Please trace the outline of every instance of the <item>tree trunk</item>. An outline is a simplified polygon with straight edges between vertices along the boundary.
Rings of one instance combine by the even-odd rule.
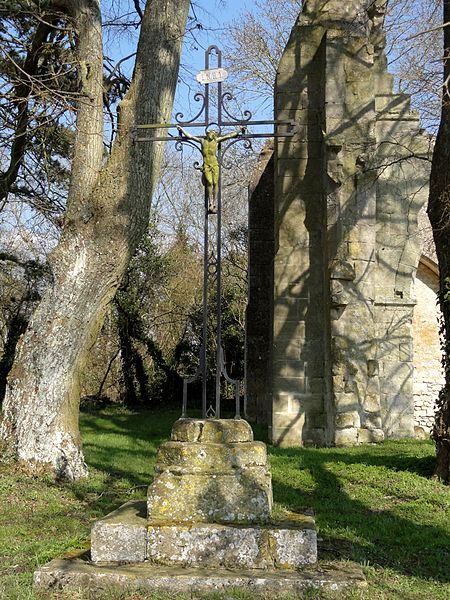
[[[102,154],[99,112],[101,45],[100,15],[97,1],[86,0],[76,22],[81,38],[79,42],[81,85],[85,92],[77,123],[77,137],[70,193],[62,239],[50,258],[54,281],[35,313],[21,342],[8,382],[1,437],[33,471],[48,469],[60,478],[76,479],[87,474],[78,427],[79,390],[78,379],[88,349],[95,339],[103,321],[107,305],[113,298],[129,260],[147,227],[151,198],[161,162],[162,143],[134,143],[129,129],[137,123],[167,122],[170,118],[177,79],[182,41],[190,0],[148,0],[142,24],[132,85],[121,105],[119,133],[106,166],[100,171]]]
[[[450,95],[449,91],[450,77],[450,27],[444,27],[444,85],[442,101],[441,119],[433,155],[430,182],[430,191],[428,209],[428,213],[432,227],[438,260],[440,275],[440,284],[439,301],[443,319],[442,327],[443,345],[443,364],[445,372],[445,384],[439,395],[435,420],[432,434],[436,444],[437,458],[435,472],[437,478],[447,483],[449,482],[450,454]],[[450,0],[444,0],[444,23],[448,23],[450,19]]]

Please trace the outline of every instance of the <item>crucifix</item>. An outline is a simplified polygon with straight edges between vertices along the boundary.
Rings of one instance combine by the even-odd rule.
[[[136,125],[132,133],[136,142],[146,141],[157,142],[175,142],[176,150],[182,150],[184,144],[195,147],[202,155],[203,163],[194,162],[194,167],[201,171],[204,188],[203,304],[202,341],[197,371],[192,377],[183,379],[182,419],[188,417],[187,400],[188,384],[201,380],[202,384],[202,418],[221,418],[221,399],[220,394],[222,377],[235,388],[235,419],[241,419],[240,394],[241,381],[230,378],[226,368],[222,340],[222,321],[221,300],[222,290],[221,275],[222,241],[221,233],[222,227],[221,215],[222,209],[221,169],[227,167],[224,157],[229,148],[236,143],[242,141],[247,150],[252,149],[252,138],[268,138],[291,137],[296,133],[295,120],[252,120],[252,113],[246,109],[240,119],[230,114],[229,103],[235,99],[231,93],[222,91],[222,83],[229,75],[222,65],[222,51],[213,44],[205,52],[205,68],[197,74],[196,78],[205,88],[204,93],[195,93],[194,100],[202,103],[199,112],[190,120],[184,120],[184,114],[180,112],[175,115],[175,123],[165,124],[146,124]],[[208,321],[211,311],[215,319],[215,393],[209,397],[207,387],[207,371]],[[165,136],[145,137],[145,131],[158,129],[176,129],[178,134]],[[250,127],[272,125],[272,132],[251,132]],[[194,135],[187,130],[192,128],[203,129],[204,136]],[[211,310],[211,291],[215,287],[215,312]],[[214,54],[217,67],[210,68],[210,63]],[[225,134],[225,128],[235,128],[230,132]],[[245,417],[246,408],[244,399],[243,413]],[[215,103],[211,102],[215,90]],[[210,116],[214,107],[214,119]]]

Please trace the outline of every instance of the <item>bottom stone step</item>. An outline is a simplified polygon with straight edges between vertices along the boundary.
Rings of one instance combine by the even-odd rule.
[[[367,588],[367,584],[360,566],[349,563],[328,563],[306,568],[296,572],[270,571],[234,571],[213,569],[212,571],[201,568],[189,569],[185,568],[156,566],[145,563],[130,565],[104,565],[92,564],[86,555],[77,558],[55,559],[35,572],[33,582],[35,587],[42,589],[87,589],[106,592],[111,589],[153,591],[162,590],[177,593],[191,593],[211,590],[222,591],[238,588],[257,594],[273,593],[277,596],[301,592],[308,589],[319,588],[339,591],[349,587]]]
[[[313,519],[306,517],[298,522],[291,521],[283,525],[236,527],[213,524],[197,524],[190,526],[177,525],[149,526],[148,533],[147,560],[154,563],[164,565],[177,565],[185,567],[197,567],[195,566],[254,569],[297,569],[307,564],[314,564],[317,560],[317,540]]]
[[[287,520],[261,525],[229,525],[200,523],[196,524],[157,523],[147,520],[145,516],[145,505],[140,501],[130,501],[94,524],[91,534],[91,560],[96,563],[101,562],[126,562],[135,563],[147,560],[155,564],[186,567],[206,567],[256,569],[298,569],[304,565],[313,564],[317,561],[317,540],[314,519],[311,515],[301,514],[291,514]]]

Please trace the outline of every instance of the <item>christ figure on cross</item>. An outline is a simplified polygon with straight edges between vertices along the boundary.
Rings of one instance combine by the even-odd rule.
[[[215,130],[211,130],[207,131],[206,136],[201,138],[191,135],[178,124],[177,129],[185,138],[198,142],[201,146],[201,150],[203,158],[202,173],[202,182],[206,189],[207,205],[208,214],[217,214],[217,194],[219,181],[220,169],[219,163],[217,157],[218,144],[225,140],[237,137],[245,133],[246,128],[244,127],[232,133],[219,137]]]

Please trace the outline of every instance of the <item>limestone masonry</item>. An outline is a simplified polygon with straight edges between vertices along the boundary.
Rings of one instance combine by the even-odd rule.
[[[415,303],[414,280],[420,254],[416,217],[427,196],[430,142],[421,129],[417,113],[411,110],[409,96],[393,93],[393,78],[387,72],[382,25],[385,1],[308,0],[293,29],[278,70],[275,99],[275,117],[295,120],[299,134],[294,139],[276,139],[272,158],[267,148],[252,190],[250,205],[250,285],[248,319],[248,390],[250,414],[269,424],[273,443],[284,445],[344,445],[380,441],[387,437],[407,437],[415,435],[412,320]]]
[[[162,444],[158,451],[154,482],[148,488],[147,504],[130,502],[94,525],[91,538],[91,558],[93,562],[137,562],[148,561],[153,564],[189,567],[264,569],[296,569],[306,564],[314,564],[317,560],[317,544],[314,520],[310,515],[294,515],[288,520],[278,523],[271,521],[272,493],[271,479],[265,444],[254,441],[251,426],[245,420],[195,419],[179,419],[173,426],[171,440]]]
[[[175,423],[172,433],[172,441],[162,444],[158,452],[156,469],[157,475],[149,489],[147,505],[149,521],[200,523],[264,523],[269,521],[272,503],[271,475],[268,467],[266,449],[263,443],[253,441],[253,431],[245,420],[201,420],[181,419]]]
[[[34,582],[37,587],[86,587],[101,589],[109,586],[152,590],[161,589],[192,592],[204,589],[225,589],[232,586],[246,587],[258,592],[294,592],[313,587],[324,587],[337,590],[350,586],[365,587],[365,580],[359,568],[348,564],[330,568],[317,563],[317,537],[313,515],[306,513],[287,514],[282,520],[274,520],[271,515],[272,499],[271,477],[265,444],[254,441],[251,426],[245,420],[195,419],[181,419],[173,425],[171,440],[162,444],[158,451],[154,480],[148,489],[147,501],[130,501],[92,526],[90,555],[53,561],[35,572]]]

